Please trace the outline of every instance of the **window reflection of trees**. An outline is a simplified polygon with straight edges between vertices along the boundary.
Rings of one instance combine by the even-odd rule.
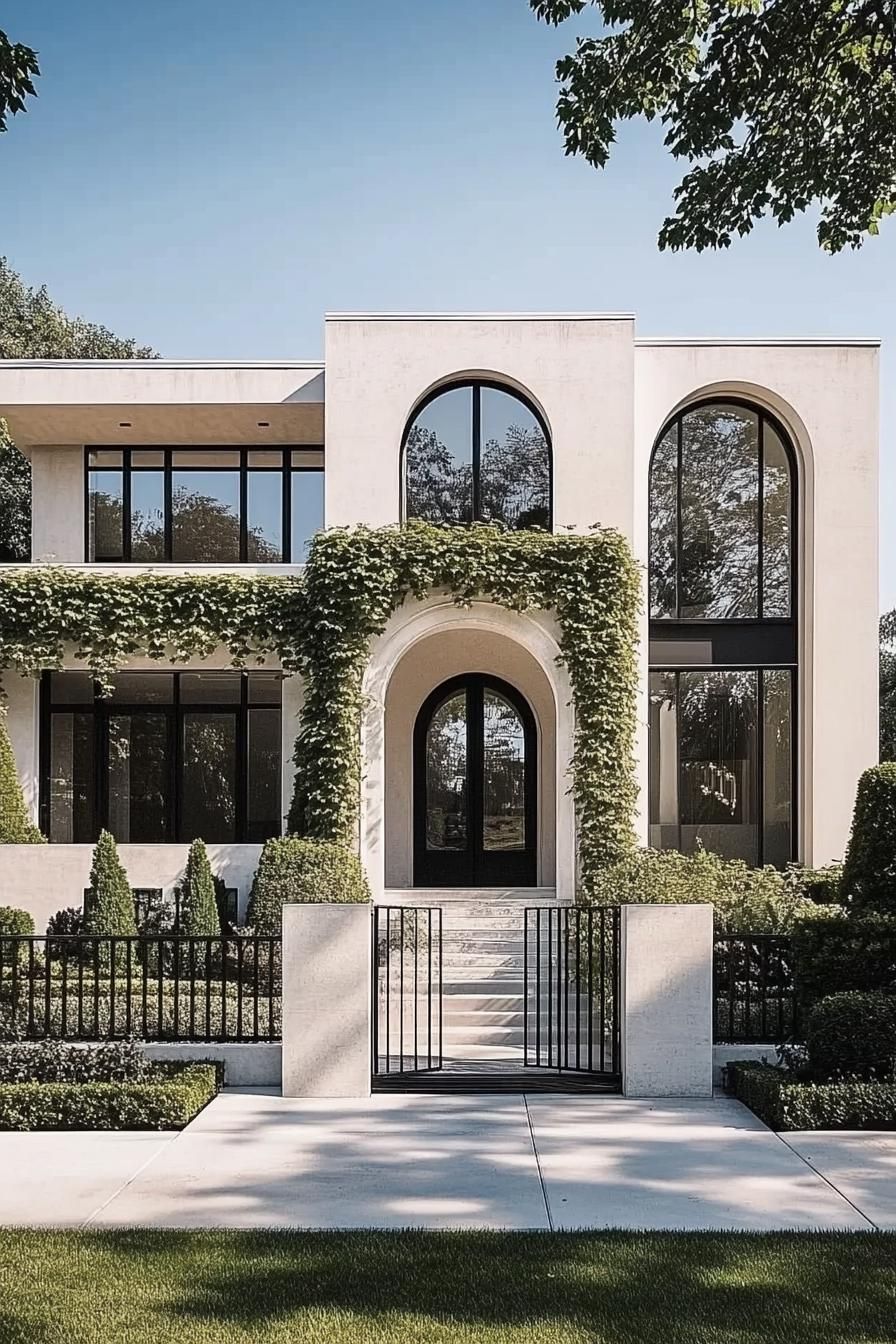
[[[762,420],[760,453],[760,414],[733,404],[715,403],[686,412],[663,434],[653,454],[650,484],[650,599],[653,618],[714,619],[785,617],[790,614],[791,485],[789,461],[781,439],[767,418]]]
[[[517,397],[496,389],[474,387],[474,396],[494,397],[497,403],[489,417],[489,433],[482,433],[480,416],[474,414],[471,400],[469,428],[462,430],[454,447],[444,441],[448,434],[433,427],[428,413],[436,401],[428,403],[407,433],[405,444],[406,516],[426,521],[446,523],[469,523],[475,519],[498,523],[512,530],[551,527],[550,504],[551,482],[550,449],[538,417]],[[493,433],[495,419],[507,419],[502,432]],[[454,397],[461,389],[452,388],[443,395]],[[473,505],[478,494],[478,511]]]
[[[466,692],[461,692],[452,696],[436,709],[428,727],[426,741],[426,826],[427,848],[459,850],[467,847],[467,723]]]
[[[172,520],[174,559],[186,563],[237,563],[240,555],[240,519],[226,502],[179,485],[172,491]],[[117,557],[123,555],[123,503],[120,497],[103,491],[91,490],[93,554],[98,558]],[[155,509],[148,513],[136,508],[131,515],[131,554],[134,562],[162,561],[165,553],[165,532],[163,515]],[[282,558],[282,548],[270,542],[261,529],[249,527],[247,535],[247,557],[252,563],[278,563]]]
[[[488,850],[522,849],[525,845],[525,737],[523,725],[515,708],[493,691],[486,690],[484,697],[483,845]]]

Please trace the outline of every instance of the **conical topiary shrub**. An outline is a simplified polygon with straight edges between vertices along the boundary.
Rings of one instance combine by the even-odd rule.
[[[30,820],[19,782],[16,765],[7,727],[5,710],[0,709],[0,844],[25,844],[44,843],[44,837],[36,826]]]
[[[95,935],[136,936],[136,926],[133,894],[119,856],[114,838],[109,832],[102,830],[94,851],[90,877],[90,894],[85,904],[84,933]]]
[[[216,937],[220,935],[221,928],[215,892],[214,880],[205,844],[200,838],[191,843],[180,893],[178,932],[184,936]]]

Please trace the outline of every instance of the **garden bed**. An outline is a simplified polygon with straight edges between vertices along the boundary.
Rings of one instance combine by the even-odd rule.
[[[62,1130],[158,1130],[183,1128],[216,1094],[223,1082],[223,1066],[216,1063],[151,1062],[135,1042],[108,1043],[100,1046],[82,1046],[50,1041],[0,1045],[0,1131]]]
[[[219,1071],[214,1064],[166,1065],[159,1063],[157,1077],[144,1081],[85,1082],[27,1082],[0,1083],[0,1131],[69,1130],[158,1130],[183,1129],[213,1098],[220,1088]]]
[[[805,1081],[790,1071],[765,1064],[750,1062],[732,1062],[727,1065],[728,1089],[771,1128],[777,1131],[810,1130],[896,1130],[896,1081],[839,1081],[819,1082]]]

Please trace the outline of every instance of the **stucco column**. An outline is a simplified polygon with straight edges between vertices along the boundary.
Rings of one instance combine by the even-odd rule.
[[[284,1096],[363,1097],[371,1092],[371,909],[370,905],[286,904],[282,912],[282,1090]]]
[[[712,1015],[713,909],[711,905],[657,905],[624,905],[621,914],[621,1004],[623,1092],[631,1097],[710,1096],[712,1092]]]

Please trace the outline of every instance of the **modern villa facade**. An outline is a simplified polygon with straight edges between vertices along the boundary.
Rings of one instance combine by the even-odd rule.
[[[691,851],[698,845],[753,864],[823,863],[843,856],[858,774],[877,759],[878,474],[878,351],[876,341],[642,339],[627,315],[333,315],[326,319],[325,361],[245,363],[189,361],[2,361],[0,413],[33,467],[32,564],[128,571],[299,573],[309,539],[318,528],[397,525],[410,518],[587,532],[595,523],[618,530],[629,543],[643,576],[638,702],[639,842]],[[483,599],[466,608],[439,592],[401,605],[372,644],[364,688],[359,846],[375,897],[416,889],[530,888],[571,899],[576,887],[576,815],[567,779],[576,726],[553,613],[516,613]],[[181,877],[189,841],[201,835],[242,916],[262,841],[285,830],[302,683],[272,661],[237,672],[225,651],[184,665],[133,657],[104,696],[71,650],[65,668],[32,679],[7,670],[8,726],[27,804],[50,843],[1,853],[3,902],[31,910],[39,929],[56,909],[79,902],[100,827],[113,831],[133,886],[169,891]]]

